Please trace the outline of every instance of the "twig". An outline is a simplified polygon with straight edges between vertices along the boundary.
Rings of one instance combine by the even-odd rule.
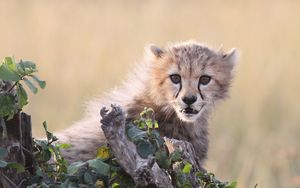
[[[2,175],[13,187],[18,188],[18,186],[13,182],[4,174],[2,172]]]
[[[10,93],[15,86],[20,82],[18,81],[16,82],[12,85],[12,87],[6,92],[9,93]],[[20,80],[21,80],[21,79],[20,78]]]
[[[10,93],[17,84],[22,80],[24,80],[22,79],[26,76],[31,76],[29,75],[23,75],[25,76],[20,76],[20,80],[15,82],[12,86],[7,92]]]
[[[18,188],[20,188],[23,183],[26,182],[26,179],[22,179],[18,186]]]

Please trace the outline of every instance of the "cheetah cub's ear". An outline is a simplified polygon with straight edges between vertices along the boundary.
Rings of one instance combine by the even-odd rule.
[[[238,57],[238,53],[236,49],[234,48],[232,48],[232,49],[222,55],[222,60],[225,61],[227,66],[231,69],[233,69],[237,61]]]
[[[162,56],[165,52],[164,50],[152,44],[151,45],[150,44],[146,50],[148,56],[149,55],[156,58],[161,58]]]

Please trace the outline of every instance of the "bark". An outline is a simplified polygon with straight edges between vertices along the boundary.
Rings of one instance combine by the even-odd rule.
[[[15,162],[19,163],[23,165],[27,171],[20,173],[16,173],[16,169],[7,169],[7,168],[0,170],[0,187],[6,188],[15,187],[25,187],[24,183],[25,183],[26,178],[31,175],[29,174],[34,172],[32,150],[32,143],[31,122],[31,118],[26,114],[21,112],[16,114],[13,119],[6,121],[2,118],[0,118],[0,147],[7,148],[8,154],[4,159],[4,161],[9,162]]]

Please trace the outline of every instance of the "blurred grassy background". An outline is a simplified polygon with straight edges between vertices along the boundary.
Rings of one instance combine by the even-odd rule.
[[[24,110],[32,115],[35,136],[42,136],[42,121],[46,120],[52,130],[61,130],[81,118],[85,101],[119,84],[135,62],[142,58],[144,46],[151,42],[162,46],[170,42],[193,39],[207,43],[217,48],[224,43],[224,49],[235,47],[240,50],[241,56],[231,94],[231,98],[219,106],[213,116],[210,128],[210,150],[207,168],[222,179],[237,180],[240,187],[251,188],[257,183],[259,188],[267,188],[300,187],[300,107],[297,99],[300,95],[300,51],[300,1],[291,0],[243,1],[228,0],[224,1],[184,1],[176,0],[154,1],[145,0],[125,1],[67,0],[63,1],[29,0],[25,1],[9,0],[0,0],[0,58],[13,54],[17,60],[21,58],[37,62],[40,77],[47,81],[46,89],[30,99],[30,105]]]

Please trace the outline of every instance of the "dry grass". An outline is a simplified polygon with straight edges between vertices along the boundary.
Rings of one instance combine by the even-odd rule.
[[[193,1],[166,0],[162,1],[100,1],[58,0],[48,1],[34,0],[28,1],[0,0],[0,57],[15,55],[15,57],[33,60],[38,63],[41,78],[47,80],[47,89],[30,99],[31,105],[25,110],[32,115],[35,135],[42,135],[41,122],[46,119],[53,130],[61,130],[80,118],[83,111],[84,102],[91,97],[108,90],[121,82],[131,65],[142,57],[144,45],[152,42],[162,46],[168,42],[192,39],[208,43],[217,48],[220,44],[224,44],[224,48],[237,47],[241,52],[241,59],[237,71],[230,98],[218,108],[211,123],[211,146],[207,167],[223,179],[237,180],[240,187],[252,188],[257,183],[259,188],[299,187],[300,167],[299,147],[300,139],[300,106],[296,100],[300,95],[300,55],[299,51],[300,39],[300,2],[292,0],[286,1]]]

